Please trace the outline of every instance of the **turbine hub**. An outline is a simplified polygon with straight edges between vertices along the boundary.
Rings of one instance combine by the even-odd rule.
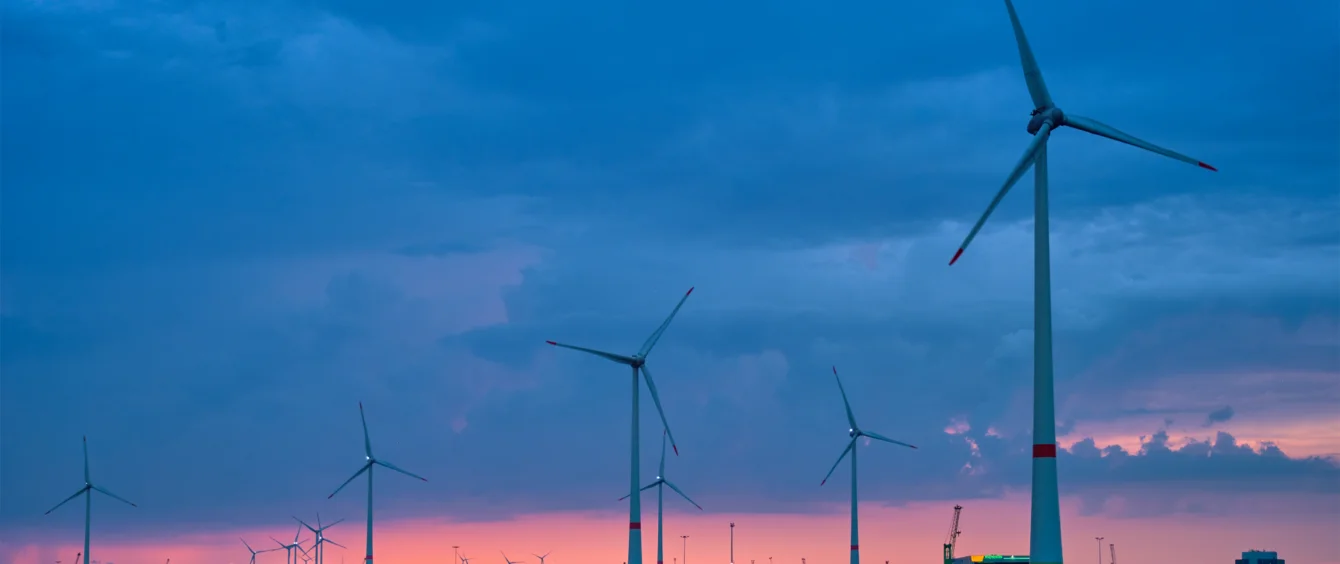
[[[1054,106],[1046,109],[1035,109],[1027,127],[1027,130],[1030,135],[1035,135],[1040,130],[1043,123],[1050,122],[1053,129],[1064,125],[1064,113],[1058,108]]]
[[[645,363],[645,357],[637,356],[633,358],[632,366],[635,368],[641,368]]]
[[[849,429],[849,437],[854,437],[857,435],[857,431],[854,429]]]

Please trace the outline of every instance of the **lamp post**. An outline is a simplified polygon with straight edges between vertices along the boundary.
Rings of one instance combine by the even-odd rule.
[[[452,545],[454,558],[452,564],[459,564],[460,560],[459,559],[459,552],[458,554],[459,545]]]
[[[730,564],[734,564],[733,551],[733,533],[735,525],[735,522],[730,522]]]
[[[1104,537],[1095,537],[1097,542],[1098,554],[1098,564],[1102,564],[1102,542],[1104,539]]]
[[[683,540],[682,553],[682,559],[684,562],[684,564],[687,564],[686,547],[688,535],[680,535]]]

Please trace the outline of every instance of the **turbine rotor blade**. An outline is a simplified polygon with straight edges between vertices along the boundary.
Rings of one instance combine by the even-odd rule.
[[[854,448],[856,437],[853,437],[849,442],[822,482],[821,481],[821,486],[825,484],[828,478],[830,478],[840,463],[850,451]]]
[[[664,481],[661,479],[659,479],[641,488],[639,491],[645,491],[657,486]]]
[[[869,431],[861,431],[860,434],[876,440],[907,447],[914,449],[919,448],[908,443],[895,440],[889,438]]]
[[[1009,190],[1033,164],[1041,147],[1047,142],[1052,127],[1049,122],[1044,122],[1028,146],[1002,187],[967,236],[949,264],[953,265],[960,257],[978,233],[991,214]]]
[[[661,336],[666,330],[677,313],[691,294],[694,288],[691,287],[681,299],[670,314],[658,328],[658,329],[651,334],[639,350],[638,357],[645,357],[655,345]]]
[[[1093,134],[1120,142],[1213,171],[1218,171],[1213,166],[1193,158],[1153,144],[1116,129],[1091,118],[1075,115],[1066,114],[1064,121],[1066,125]]]
[[[85,435],[83,438],[84,472],[85,484],[91,483],[89,464],[89,460],[87,444],[87,438]]]
[[[103,488],[94,485],[90,485],[91,489],[113,498],[129,505],[133,507],[139,507],[134,503],[129,501]]]
[[[248,549],[253,555],[257,553],[256,552],[245,540],[240,537],[239,538]]]
[[[351,482],[365,472],[369,470],[372,465],[372,461],[368,461],[353,475],[340,486],[331,494],[327,497],[329,499],[335,495]]]
[[[832,369],[838,384],[843,401],[850,427],[855,430],[857,426],[854,416],[844,389],[839,378],[835,365]]]
[[[268,537],[270,538],[275,542],[283,549],[288,549],[289,547],[276,539],[272,536]]]
[[[319,531],[295,516],[292,517],[303,527],[305,527],[309,530],[317,534]]]
[[[655,406],[663,422],[663,427],[665,434],[669,439],[676,456],[678,456],[678,450],[662,407],[658,392],[653,380],[652,376],[645,363],[640,366],[641,373],[646,383]]]
[[[427,482],[426,478],[422,477],[400,468],[390,463],[383,460],[373,460],[374,463],[385,467],[392,470],[417,479]]]
[[[546,341],[546,343],[557,347],[570,349],[588,353],[597,356],[622,364],[631,365],[635,362],[633,358],[623,355],[615,354],[588,348],[569,345],[552,341]]]
[[[83,494],[91,489],[91,485],[86,485],[46,512],[45,514],[50,514],[56,509],[68,502]]]
[[[1017,14],[1011,1],[1005,0],[1019,52],[1028,90],[1036,109],[1046,109],[1054,105],[1045,84],[1037,62],[1029,45]]]
[[[669,487],[678,494],[699,509],[704,510],[701,506],[695,502],[674,484],[668,480],[664,480],[665,485]]]
[[[360,400],[359,404],[360,414],[365,441],[365,450],[366,456],[370,459],[372,458],[372,454],[369,435],[363,405]]]
[[[326,539],[323,538],[322,542],[324,542],[332,544],[341,548],[343,548],[347,549],[348,548],[343,545],[342,545],[332,540]]]
[[[659,465],[659,476],[665,476],[665,471],[666,445],[668,433],[663,429],[662,444],[662,448],[661,457]]]

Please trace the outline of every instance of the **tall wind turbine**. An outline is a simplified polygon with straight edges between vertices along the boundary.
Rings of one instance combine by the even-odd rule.
[[[96,491],[137,508],[135,504],[105,489],[93,484],[90,477],[87,443],[87,439],[84,435],[83,440],[84,468],[84,486],[44,514],[49,514],[59,507],[81,495],[86,495],[86,515],[84,533],[84,548],[83,553],[85,562],[93,562],[89,560],[90,550],[90,536],[92,491]]]
[[[835,367],[833,371],[841,393],[850,427],[848,435],[851,439],[821,484],[823,486],[849,452],[852,458],[851,465],[852,469],[851,518],[850,564],[859,564],[859,556],[857,482],[857,456],[856,443],[859,438],[864,437],[916,449],[913,445],[891,439],[873,432],[862,430],[857,424],[848,400]]]
[[[958,260],[1003,197],[1030,167],[1034,167],[1035,194],[1034,281],[1034,298],[1035,302],[1033,455],[1030,550],[1031,561],[1040,564],[1058,564],[1063,561],[1059,509],[1059,496],[1057,483],[1052,345],[1047,157],[1047,144],[1051,131],[1064,126],[1121,142],[1212,171],[1218,170],[1201,161],[1142,140],[1092,119],[1062,112],[1052,101],[1011,0],[1005,0],[1021,60],[1027,86],[1034,106],[1027,129],[1034,137],[1002,187],[973,227],[951,260],[950,265]]]
[[[319,515],[317,515],[318,524],[315,528],[294,516],[295,520],[303,527],[314,533],[315,539],[313,545],[314,557],[316,564],[323,564],[324,556],[323,557],[324,549],[323,544],[328,543],[333,544],[342,548],[347,548],[334,541],[329,539],[324,536],[324,531],[329,528],[345,520],[342,518],[332,523],[322,526]]]
[[[532,554],[537,557],[539,559],[540,563],[540,564],[544,564],[544,559],[552,552],[547,552],[543,555],[536,554]]]
[[[646,340],[639,351],[631,356],[617,354],[559,343],[554,341],[545,341],[551,345],[586,352],[632,368],[632,388],[631,451],[629,535],[627,564],[642,564],[642,553],[640,511],[640,498],[638,494],[640,480],[639,454],[639,370],[644,378],[676,456],[678,450],[665,417],[652,376],[646,366],[646,357],[662,335],[693,290],[692,286],[681,299],[669,316]]]
[[[256,556],[260,553],[270,552],[273,551],[280,550],[279,548],[265,549],[258,551],[254,549],[243,539],[239,538],[243,543],[251,554],[249,564],[256,564]]]
[[[361,474],[366,472],[368,477],[367,530],[365,564],[373,564],[373,465],[380,465],[386,468],[420,480],[426,482],[426,479],[402,469],[386,461],[377,459],[373,455],[362,403],[360,401],[359,406],[365,440],[365,449],[366,461],[364,465],[344,483],[327,498],[330,499]]]
[[[659,472],[655,480],[642,488],[642,492],[655,487],[658,495],[657,504],[657,564],[663,564],[663,486],[667,486],[702,511],[702,507],[692,500],[676,486],[665,478],[665,457],[666,433],[663,433],[663,441]],[[629,496],[625,496],[619,500],[625,499]],[[541,564],[543,564],[543,560],[541,556]]]

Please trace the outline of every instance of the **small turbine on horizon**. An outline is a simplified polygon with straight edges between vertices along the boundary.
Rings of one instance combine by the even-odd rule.
[[[656,487],[658,497],[657,504],[657,522],[658,526],[657,535],[657,564],[663,564],[663,494],[664,486],[668,486],[682,497],[699,509],[704,510],[675,485],[665,478],[665,457],[666,433],[663,432],[663,439],[662,450],[658,475],[654,481],[640,489],[644,491]],[[627,499],[627,495],[619,499]]]
[[[506,564],[521,564],[525,561],[512,561],[506,557],[505,553],[501,553],[504,557]]]
[[[89,563],[90,548],[91,506],[92,492],[96,491],[134,507],[137,505],[105,489],[95,485],[91,482],[87,444],[87,439],[84,435],[83,440],[84,468],[84,486],[76,492],[43,514],[48,515],[66,503],[81,495],[86,495],[86,514],[84,532],[84,547],[83,556],[85,561]]]
[[[1034,406],[1030,522],[1030,559],[1038,564],[1058,564],[1063,561],[1058,486],[1057,479],[1052,316],[1051,309],[1047,147],[1051,131],[1065,126],[1120,142],[1212,171],[1218,170],[1206,163],[1145,141],[1090,118],[1063,112],[1052,100],[1012,2],[1005,0],[1028,90],[1034,106],[1026,129],[1033,138],[1005,182],[967,236],[949,263],[953,265],[962,255],[996,207],[1013,185],[1032,167],[1035,187],[1034,224],[1034,355],[1033,370]]]
[[[264,549],[259,551],[255,550],[243,539],[239,537],[239,540],[241,540],[251,554],[249,564],[256,564],[256,556],[260,553],[262,553],[280,550],[280,548]]]
[[[640,496],[636,495],[639,491],[640,477],[639,416],[639,393],[640,389],[639,372],[645,381],[656,408],[663,422],[663,427],[677,456],[678,451],[660,402],[659,395],[651,374],[646,366],[646,357],[658,341],[693,290],[692,286],[681,299],[668,317],[647,339],[637,353],[630,356],[612,353],[564,344],[553,341],[546,341],[549,345],[585,352],[632,368],[632,403],[631,434],[632,440],[629,503],[629,534],[627,564],[642,564],[641,522],[640,517]]]
[[[535,556],[539,559],[540,563],[540,564],[544,564],[544,562],[545,558],[553,552],[552,551],[548,552],[547,552],[543,555],[533,554],[533,556]]]
[[[313,546],[314,556],[316,564],[323,564],[324,558],[324,549],[323,544],[328,543],[347,549],[347,547],[325,537],[323,532],[327,529],[345,520],[342,518],[332,523],[322,526],[318,512],[317,519],[319,524],[315,528],[294,516],[294,518],[302,526],[314,533],[315,538]]]
[[[851,438],[846,447],[820,485],[823,486],[849,452],[852,459],[851,525],[850,564],[859,564],[858,511],[857,484],[857,452],[855,447],[857,439],[864,437],[916,449],[913,445],[891,439],[873,432],[862,430],[857,424],[848,400],[835,367],[833,367],[833,372],[841,393],[850,427],[848,433]]]
[[[286,563],[291,564],[297,564],[298,558],[294,555],[293,550],[296,549],[304,555],[307,551],[301,546],[306,540],[299,540],[302,529],[300,525],[296,530],[293,542],[288,544],[279,541],[272,536],[270,538],[275,542],[283,549],[287,550]]]
[[[359,406],[365,442],[366,463],[327,498],[330,499],[361,474],[366,472],[368,477],[367,530],[365,564],[373,564],[373,471],[373,465],[380,465],[389,469],[420,480],[426,482],[426,478],[411,473],[383,460],[379,460],[373,456],[363,406],[360,401]]]

